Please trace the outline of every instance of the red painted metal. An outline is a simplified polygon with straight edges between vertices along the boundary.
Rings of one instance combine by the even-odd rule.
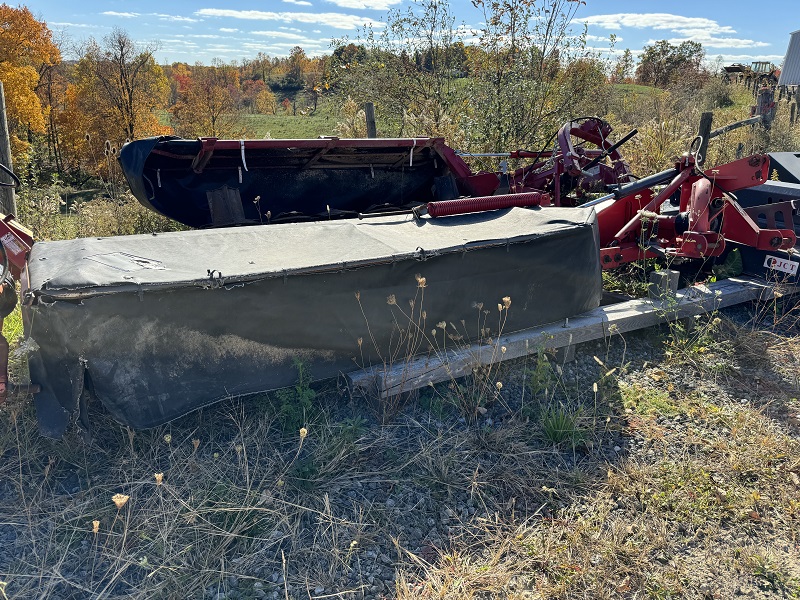
[[[522,194],[512,194],[467,198],[453,200],[429,202],[427,206],[427,213],[433,217],[439,217],[494,210],[516,207],[526,207],[539,206],[547,195],[537,192],[531,192]]]
[[[568,122],[557,133],[558,150],[538,153],[519,151],[510,153],[510,158],[533,158],[535,162],[509,173],[510,190],[517,193],[540,190],[550,193],[554,206],[575,206],[584,200],[588,192],[602,190],[604,185],[624,184],[631,181],[630,169],[610,137],[612,129],[608,123],[596,117],[591,117],[578,122]],[[584,148],[573,143],[573,138],[597,146],[597,148]],[[610,166],[600,160],[606,153],[611,162]]]
[[[32,246],[34,241],[32,232],[17,222],[13,215],[4,215],[0,213],[0,252],[4,264],[3,269],[8,269],[14,277],[18,278],[27,261]]]

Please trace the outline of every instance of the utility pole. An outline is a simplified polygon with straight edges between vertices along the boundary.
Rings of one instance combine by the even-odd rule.
[[[3,85],[2,81],[0,81],[0,162],[9,169],[13,171],[10,142],[10,137],[7,123],[5,99]],[[16,214],[16,208],[14,188],[12,187],[0,186],[0,212],[7,214]],[[8,176],[3,174],[4,181]]]

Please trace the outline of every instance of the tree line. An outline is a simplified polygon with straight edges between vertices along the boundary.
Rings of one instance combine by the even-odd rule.
[[[484,23],[476,33],[459,29],[447,3],[439,0],[417,0],[412,8],[390,12],[386,26],[379,31],[363,30],[355,40],[338,40],[329,55],[311,58],[298,46],[285,57],[270,57],[260,52],[254,59],[230,63],[214,60],[211,65],[179,63],[159,65],[154,56],[156,47],[137,42],[119,28],[100,40],[91,39],[79,50],[77,60],[65,61],[50,29],[24,6],[0,5],[0,80],[4,81],[13,153],[17,162],[35,159],[63,175],[107,173],[121,145],[129,140],[154,135],[241,137],[249,135],[243,115],[247,113],[313,115],[321,101],[332,102],[342,111],[341,135],[363,135],[358,107],[365,101],[373,101],[383,117],[380,126],[384,135],[443,135],[456,145],[470,149],[539,148],[563,120],[584,114],[602,114],[609,84],[634,82],[662,87],[690,81],[693,85],[709,75],[703,68],[704,48],[694,41],[675,46],[663,40],[645,48],[637,64],[629,49],[612,62],[587,49],[584,36],[573,34],[571,24],[579,3],[568,0],[518,0],[509,3],[472,1]]]

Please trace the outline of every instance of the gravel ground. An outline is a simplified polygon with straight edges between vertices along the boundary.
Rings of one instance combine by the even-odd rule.
[[[383,425],[370,401],[350,398],[330,382],[317,388],[320,412],[310,419],[303,437],[274,419],[274,401],[265,398],[225,403],[161,428],[133,434],[116,425],[96,408],[91,420],[102,424],[90,446],[75,437],[57,443],[37,437],[30,406],[5,407],[0,432],[0,578],[8,598],[215,598],[509,598],[580,597],[663,598],[798,597],[800,593],[798,467],[800,410],[794,353],[773,354],[792,345],[795,323],[752,325],[752,306],[725,310],[721,323],[691,322],[675,344],[667,326],[581,345],[575,361],[536,368],[536,356],[504,365],[491,379],[504,385],[471,414],[457,408],[453,385],[424,390]],[[753,439],[745,438],[738,458],[731,444],[751,428]],[[120,510],[110,502],[114,492],[130,496]],[[761,447],[785,449],[764,460]],[[163,473],[163,485],[155,482],[153,473]]]

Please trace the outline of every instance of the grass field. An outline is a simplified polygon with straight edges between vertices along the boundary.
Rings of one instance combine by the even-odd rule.
[[[335,381],[301,385],[292,392],[227,401],[153,430],[134,432],[118,425],[97,405],[89,405],[95,436],[88,444],[72,433],[62,442],[39,437],[31,404],[15,402],[0,408],[0,598],[213,598],[217,599],[396,598],[480,599],[485,598],[800,598],[800,409],[797,373],[800,342],[791,310],[774,325],[773,306],[755,306],[697,320],[692,325],[651,330],[581,346],[576,363],[554,363],[538,354],[501,369],[502,390],[477,413],[463,413],[453,384],[423,390],[416,401],[392,407],[394,417],[386,422],[373,398],[350,397]],[[285,408],[310,391],[315,408],[298,422]]]

